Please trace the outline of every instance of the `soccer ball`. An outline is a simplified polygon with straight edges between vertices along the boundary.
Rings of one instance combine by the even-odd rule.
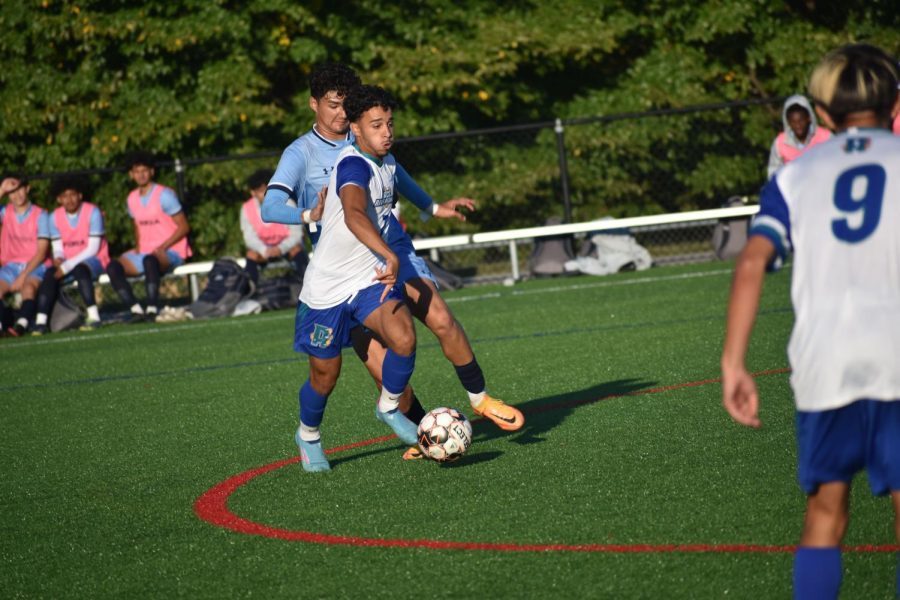
[[[458,411],[451,408],[442,407],[431,410],[423,417],[418,426],[418,446],[426,456],[439,462],[447,462],[455,460],[465,453],[471,444],[472,438],[472,426],[466,417]]]

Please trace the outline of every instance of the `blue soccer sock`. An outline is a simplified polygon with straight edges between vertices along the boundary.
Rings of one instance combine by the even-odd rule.
[[[404,390],[408,384],[414,369],[416,354],[414,350],[410,355],[406,356],[397,354],[388,348],[383,362],[382,371],[382,384],[383,390],[398,397]]]
[[[328,396],[320,394],[313,389],[308,379],[299,390],[299,418],[301,423],[311,428],[318,428],[323,418]]]
[[[794,596],[796,600],[808,600],[837,599],[842,579],[842,568],[841,551],[839,547],[814,548],[801,546],[797,548],[794,559],[793,576]]]

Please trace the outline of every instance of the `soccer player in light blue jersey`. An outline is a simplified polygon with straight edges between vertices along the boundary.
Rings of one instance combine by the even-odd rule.
[[[285,150],[268,188],[262,214],[264,220],[289,224],[303,223],[310,226],[310,239],[316,244],[319,235],[315,223],[321,218],[323,203],[317,200],[327,182],[336,157],[353,140],[342,104],[347,93],[360,79],[345,65],[325,64],[316,68],[310,76],[310,107],[317,117],[313,130],[299,138]],[[487,395],[484,376],[465,333],[438,292],[434,278],[421,258],[416,256],[411,240],[394,217],[390,217],[387,241],[401,260],[399,279],[404,284],[409,305],[414,315],[427,325],[438,338],[445,355],[452,363],[476,413],[487,417],[504,430],[518,430],[524,423],[522,412]],[[399,163],[395,172],[395,188],[428,216],[466,220],[459,208],[474,209],[474,200],[459,197],[439,204],[420,188]],[[353,346],[380,388],[381,384],[381,368],[385,354],[385,347],[365,329],[359,328],[353,331]],[[401,400],[401,409],[416,423],[425,412],[410,387]],[[417,458],[416,449],[411,449],[404,457]]]
[[[896,515],[894,530],[900,541],[900,297],[900,138],[890,134],[890,121],[900,113],[897,60],[875,46],[856,43],[828,53],[811,74],[809,90],[821,119],[838,134],[778,170],[761,192],[760,211],[750,228],[750,238],[736,264],[727,319],[727,330],[722,358],[723,405],[737,423],[759,428],[757,387],[745,368],[745,357],[767,268],[779,268],[790,251],[794,252],[791,295],[796,319],[788,347],[796,409],[799,484],[807,495],[806,515],[793,569],[794,597],[800,599],[837,599],[842,579],[841,542],[848,527],[850,484],[856,472],[865,469],[874,495],[891,495]],[[898,564],[896,593],[900,597],[900,568]]]

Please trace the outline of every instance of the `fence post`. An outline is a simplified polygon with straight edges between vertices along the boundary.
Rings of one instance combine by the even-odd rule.
[[[180,203],[186,203],[185,186],[184,166],[180,159],[181,158],[175,158],[174,165],[176,175],[177,193]]]
[[[564,210],[564,223],[571,223],[571,203],[569,187],[569,179],[566,156],[564,138],[564,129],[561,119],[556,118],[555,123],[554,130],[556,134],[558,155],[559,159],[560,177]]]

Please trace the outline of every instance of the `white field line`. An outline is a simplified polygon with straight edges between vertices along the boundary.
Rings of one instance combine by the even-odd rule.
[[[732,274],[732,269],[718,269],[716,270],[665,276],[646,277],[615,281],[602,281],[583,284],[563,285],[531,290],[513,290],[507,293],[499,292],[493,292],[479,295],[451,298],[445,298],[446,303],[454,303],[497,298],[507,295],[520,296],[599,288],[614,287],[639,284],[656,283],[664,281],[673,281]]]
[[[117,337],[130,336],[139,336],[163,333],[178,333],[213,326],[230,326],[248,324],[244,319],[219,318],[194,322],[188,322],[157,327],[128,330],[120,329],[114,332],[66,337],[58,337],[51,335],[8,342],[0,345],[0,351],[26,347],[55,344],[84,343]],[[674,281],[731,274],[732,269],[717,269],[715,270],[664,276],[642,277],[616,281],[601,281],[582,284],[562,285],[532,290],[512,290],[508,292],[494,292],[462,297],[446,298],[448,304],[501,298],[505,296],[520,296],[574,291],[579,290]],[[279,313],[259,317],[253,322],[294,319],[294,312],[279,311]]]

